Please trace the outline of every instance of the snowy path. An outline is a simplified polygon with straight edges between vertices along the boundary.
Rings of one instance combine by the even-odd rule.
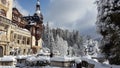
[[[14,66],[0,66],[0,68],[17,68]]]
[[[37,67],[31,67],[25,66],[27,67],[21,67],[9,66],[0,66],[0,68],[71,68],[69,67],[53,67],[49,66],[39,67],[35,66]],[[120,66],[113,65],[109,65],[101,64],[94,67],[97,68],[120,68]],[[75,67],[70,67],[73,68],[77,68]]]
[[[56,67],[47,66],[43,67],[22,67],[25,68],[71,68],[69,67]],[[70,67],[73,68],[77,68],[75,67]]]

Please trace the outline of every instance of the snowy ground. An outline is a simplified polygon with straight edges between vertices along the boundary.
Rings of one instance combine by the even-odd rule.
[[[95,68],[120,68],[120,66],[112,65],[100,64],[96,64]],[[39,67],[35,66],[31,67],[25,66],[27,67],[21,67],[24,68],[71,68],[69,67],[55,67],[47,66]],[[20,67],[8,66],[0,66],[0,68],[18,68]],[[75,67],[70,67],[73,68],[77,68]]]
[[[71,68],[69,67],[53,67],[49,66],[45,66],[43,67],[22,67],[25,68]],[[70,67],[73,68],[77,68],[75,67]]]
[[[28,66],[24,67],[20,67],[8,66],[0,66],[0,68],[70,68],[68,67],[53,67],[49,66],[37,67],[38,66],[34,67],[26,67]],[[70,67],[73,68],[77,68],[75,67]]]
[[[0,68],[77,68],[75,67],[57,67],[45,66],[40,67],[36,66],[28,67],[30,66],[21,67],[9,66],[0,66]],[[95,68],[120,68],[120,66],[112,65],[102,64],[96,63],[98,64],[94,64],[96,65]]]
[[[40,56],[35,58],[34,56],[35,60],[45,59],[43,60],[48,60],[52,61],[53,59],[57,61],[68,61],[75,60],[76,64],[78,62],[79,63],[84,60],[85,61],[86,61],[91,64],[94,64],[95,66],[95,68],[120,68],[120,64],[119,66],[115,65],[110,65],[108,62],[100,63],[95,60],[91,59],[91,58],[89,55],[82,57],[62,57],[58,56],[60,57],[56,57],[50,58],[42,56],[44,57],[42,57]],[[69,67],[55,67],[47,66],[39,67],[35,66],[29,67],[31,66],[26,66],[22,67],[24,66],[19,67],[11,66],[0,66],[0,68],[71,68]],[[32,56],[31,58],[29,57],[30,60],[33,60]],[[74,67],[70,67],[72,68],[76,68],[75,65]],[[5,59],[6,61],[6,58]],[[7,59],[8,59],[8,58],[7,57]],[[76,62],[76,60],[77,60],[77,61]]]
[[[0,66],[0,68],[16,68],[18,67],[12,66]]]

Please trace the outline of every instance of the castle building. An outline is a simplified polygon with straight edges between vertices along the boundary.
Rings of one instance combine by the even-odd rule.
[[[7,47],[9,43],[8,38],[9,34],[8,36],[9,31],[8,28],[9,28],[7,24],[8,22],[11,23],[10,19],[11,21],[12,19],[12,6],[13,0],[0,0],[0,56],[7,55],[7,51],[8,49],[7,48],[9,47]]]
[[[36,41],[34,42],[32,42],[32,46],[31,47],[33,51],[33,53],[37,53],[42,47],[42,40],[41,35],[42,37],[43,23],[43,16],[40,10],[40,2],[41,1],[37,0],[36,6],[36,10],[34,15],[33,16],[29,16],[23,17],[30,23],[24,27],[29,30],[31,33],[32,37],[32,41]],[[31,23],[31,21],[32,21],[32,22]]]
[[[43,19],[42,15],[40,11],[40,4],[39,0],[37,1],[36,8],[36,14],[35,12],[34,17],[39,16],[39,19],[35,21],[36,23],[37,24],[30,28],[27,28],[27,25],[30,25],[31,26],[29,22],[25,19],[24,20],[23,15],[19,12],[17,8],[12,8],[12,6],[13,0],[0,0],[0,57],[1,57],[5,55],[25,55],[30,54],[32,48],[33,52],[33,53],[37,53],[42,47],[42,38],[41,40],[42,26]],[[31,32],[32,29],[32,34]]]
[[[41,35],[42,37],[43,24],[43,16],[40,10],[40,2],[41,1],[37,0],[36,9],[36,13],[35,11],[34,17],[37,16],[38,16],[38,18],[40,19],[36,20],[36,26],[34,27],[35,31],[33,34],[33,36],[35,37],[36,43],[35,41],[35,46],[32,48],[36,49],[38,52],[41,47],[42,43]],[[37,48],[35,48],[35,47],[36,47]]]
[[[6,17],[7,18],[11,20],[12,20],[12,8],[13,0],[0,0],[0,16]]]
[[[12,22],[18,25],[19,27],[24,28],[25,28],[25,25],[27,25],[27,21],[23,18],[22,19],[23,16],[15,6],[12,10]]]
[[[16,24],[12,23],[12,21],[6,18],[0,16],[0,22],[1,20],[0,25],[0,56],[9,55],[18,55],[19,54],[24,55],[29,54],[30,49],[31,35],[30,31],[27,30],[22,28],[18,27]]]

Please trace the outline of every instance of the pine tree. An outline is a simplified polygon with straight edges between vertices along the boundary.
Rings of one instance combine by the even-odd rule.
[[[99,33],[101,34],[103,38],[102,43],[102,51],[107,59],[109,60],[110,64],[115,64],[120,65],[120,48],[119,50],[120,46],[120,19],[119,21],[120,17],[120,0],[99,0],[97,1],[98,9],[98,16],[97,25],[99,29]]]
[[[73,56],[73,52],[74,53],[78,56],[83,55],[83,51],[84,53],[83,48],[83,44],[82,46],[83,41],[82,36],[80,36],[79,32],[74,30],[72,31],[67,30],[66,28],[66,30],[59,28],[55,28],[57,29],[53,28],[52,29],[49,27],[49,23],[46,24],[48,25],[46,25],[42,35],[43,35],[42,38],[44,43],[43,47],[45,47],[49,48],[51,52],[58,51],[60,52],[63,57],[64,53],[65,55],[69,55]],[[74,45],[77,46],[75,51],[74,46]],[[66,53],[69,51],[70,52],[70,54]],[[70,51],[68,50],[72,50]]]

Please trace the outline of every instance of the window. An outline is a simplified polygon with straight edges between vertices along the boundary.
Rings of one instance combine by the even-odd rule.
[[[5,4],[7,3],[6,0],[1,0],[2,3]]]
[[[20,40],[22,36],[20,35],[18,35],[18,39]]]
[[[11,64],[8,62],[2,62],[2,65],[5,66],[9,66]]]
[[[13,31],[11,31],[10,36],[10,40],[13,41],[14,41],[13,35]]]
[[[20,40],[17,40],[17,43],[20,44]]]
[[[14,39],[16,39],[16,34],[14,34]]]
[[[20,44],[21,44],[21,37],[23,36],[19,35],[17,37],[17,43]]]
[[[23,54],[25,54],[26,50],[25,48],[23,51]]]
[[[27,45],[30,45],[30,38],[27,38]]]
[[[6,11],[4,9],[0,9],[0,15],[2,16],[6,16]]]
[[[23,37],[22,44],[26,44],[26,37]]]
[[[17,35],[15,33],[14,36],[13,40],[16,44],[17,42]]]

